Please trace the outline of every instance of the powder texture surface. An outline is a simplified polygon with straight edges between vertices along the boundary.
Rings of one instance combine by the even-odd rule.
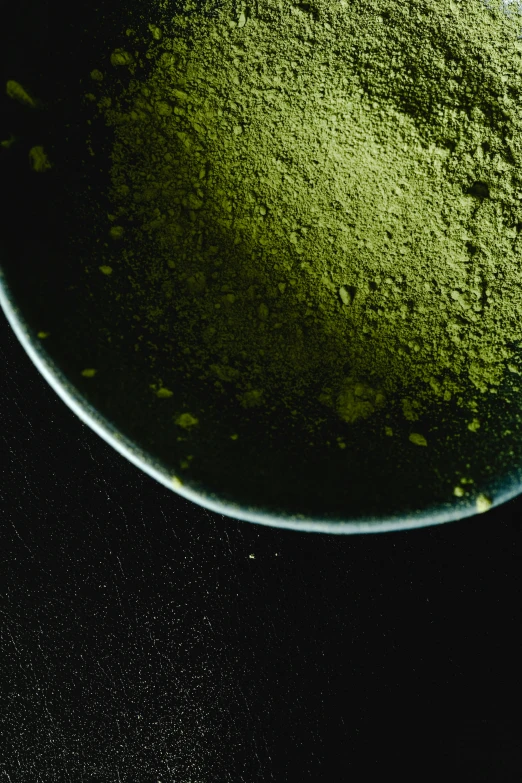
[[[169,3],[159,4],[140,32],[128,31],[129,45],[112,51],[106,74],[96,62],[90,95],[114,134],[106,260],[101,270],[108,286],[120,275],[132,281],[127,303],[143,330],[135,350],[158,344],[171,349],[177,365],[245,408],[278,404],[295,414],[305,398],[348,424],[385,418],[391,405],[399,406],[411,447],[430,445],[417,422],[429,408],[455,402],[474,413],[469,427],[480,428],[482,402],[506,383],[518,382],[522,303],[522,18],[517,3],[441,0],[294,3],[266,0],[248,8],[228,2],[187,5],[176,14]]]

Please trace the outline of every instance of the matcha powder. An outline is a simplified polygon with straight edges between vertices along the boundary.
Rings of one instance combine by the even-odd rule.
[[[516,3],[475,0],[317,0],[312,3],[264,0],[246,7],[227,1],[186,6],[176,16],[169,2],[157,4],[154,23],[144,20],[146,35],[129,32],[129,47],[112,51],[106,72],[92,71],[92,95],[114,134],[110,192],[108,285],[120,275],[132,281],[129,304],[145,335],[135,350],[145,350],[147,340],[169,347],[187,376],[203,379],[243,408],[279,405],[294,413],[306,399],[348,423],[379,418],[395,403],[408,427],[433,405],[443,408],[451,400],[474,412],[471,427],[480,428],[481,403],[504,382],[517,383],[522,305],[522,15]],[[424,435],[412,432],[411,447],[428,445]]]

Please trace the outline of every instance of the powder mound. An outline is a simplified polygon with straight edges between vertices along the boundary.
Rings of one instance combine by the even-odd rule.
[[[128,65],[133,75],[125,89],[98,78],[99,106],[114,134],[111,177],[112,223],[106,228],[115,249],[109,266],[133,279],[132,307],[151,338],[175,346],[188,372],[204,378],[245,407],[265,405],[276,397],[291,408],[310,393],[348,424],[374,416],[394,398],[412,397],[401,406],[406,420],[415,421],[426,406],[458,400],[475,411],[476,397],[496,390],[519,367],[522,241],[522,55],[520,10],[512,4],[438,0],[296,3],[267,1],[238,14],[233,3],[205,4],[201,12],[174,16],[166,11],[148,25],[146,44],[147,73],[140,77],[134,57],[118,48],[110,59],[116,72]]]

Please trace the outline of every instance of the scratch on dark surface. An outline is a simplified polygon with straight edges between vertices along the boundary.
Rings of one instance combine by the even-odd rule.
[[[7,626],[5,626],[8,634],[9,634],[12,643],[18,655],[20,655],[20,650],[17,645],[14,638],[10,628]]]
[[[10,520],[15,533],[24,546],[29,552],[34,559],[35,556],[33,552],[19,532],[16,526],[13,521],[14,520]]]

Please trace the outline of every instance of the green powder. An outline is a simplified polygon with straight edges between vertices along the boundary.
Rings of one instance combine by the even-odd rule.
[[[266,0],[248,8],[227,2],[191,5],[175,16],[169,3],[159,4],[153,22],[145,19],[146,36],[111,52],[109,70],[91,73],[99,109],[114,132],[108,234],[111,258],[100,269],[109,285],[122,276],[132,281],[128,304],[144,332],[135,350],[154,344],[168,347],[187,376],[207,382],[242,408],[281,405],[296,416],[304,400],[316,399],[319,411],[332,411],[348,424],[381,419],[392,404],[398,404],[412,445],[429,444],[416,425],[426,410],[455,401],[472,412],[470,428],[479,429],[482,400],[519,372],[522,241],[522,17],[514,4],[476,0],[389,0],[298,3]],[[125,86],[115,78],[130,69]]]

